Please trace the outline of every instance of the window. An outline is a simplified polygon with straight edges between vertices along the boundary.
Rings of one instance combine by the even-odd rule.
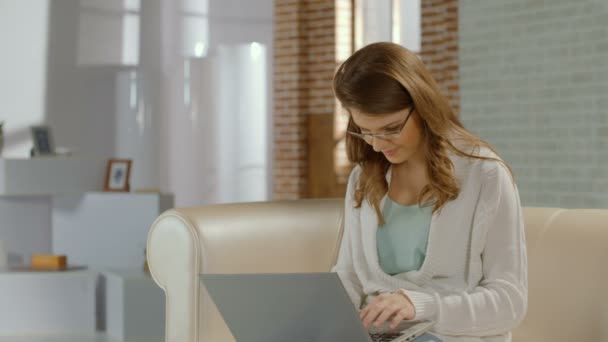
[[[206,56],[209,48],[209,28],[208,9],[209,5],[208,0],[184,0],[183,3],[182,21],[183,25],[183,52],[184,56],[189,57],[201,58]]]
[[[420,0],[354,0],[354,24],[355,50],[374,42],[385,41],[391,41],[402,45],[418,54],[421,48],[420,16],[421,8]]]
[[[139,61],[140,0],[109,1],[97,0],[80,0],[80,7],[78,37],[78,65],[137,65]]]

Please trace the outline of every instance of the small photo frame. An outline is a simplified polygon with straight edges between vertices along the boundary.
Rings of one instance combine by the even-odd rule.
[[[130,192],[130,176],[132,160],[128,159],[109,159],[107,165],[105,180],[104,191],[125,192]]]
[[[55,155],[55,148],[53,139],[50,127],[42,125],[40,126],[31,126],[31,133],[33,141],[33,155]]]

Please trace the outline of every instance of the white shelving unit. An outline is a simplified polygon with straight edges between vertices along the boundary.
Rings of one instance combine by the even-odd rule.
[[[95,333],[96,324],[95,315],[95,288],[97,273],[86,270],[81,271],[51,272],[0,272],[0,301],[2,308],[0,312],[0,335],[10,335],[70,332],[68,333]]]
[[[153,193],[124,193],[90,192],[80,195],[68,195],[54,197],[52,207],[52,250],[54,254],[64,254],[68,256],[68,260],[78,265],[85,265],[98,269],[142,269],[144,261],[144,250],[146,246],[147,234],[154,220],[164,211],[171,208],[173,204],[173,199],[172,195]]]
[[[92,191],[100,191],[103,187],[106,161],[99,159],[89,159],[66,157],[38,157],[29,159],[0,159],[0,196],[19,196],[28,195],[32,196],[70,194],[70,193],[82,193]]]
[[[107,160],[60,157],[40,157],[29,159],[0,159],[0,240],[5,240],[9,256],[9,264],[29,264],[31,254],[42,253],[66,254],[69,264],[88,266],[85,271],[49,272],[0,272],[0,304],[0,337],[23,334],[82,334],[93,336],[102,321],[106,322],[113,339],[120,341],[143,330],[143,323],[137,323],[138,316],[164,317],[164,295],[151,279],[138,274],[143,267],[147,234],[152,223],[161,212],[173,207],[173,195],[157,193],[124,193],[102,192]],[[145,313],[130,303],[145,302],[149,302]],[[156,323],[148,331],[161,337],[154,329],[165,324]],[[147,289],[139,294],[133,286]],[[102,313],[99,305],[107,305]],[[109,268],[116,271],[106,272]]]
[[[29,263],[31,253],[52,253],[52,234],[53,200],[55,196],[71,195],[81,195],[88,192],[102,190],[105,176],[106,160],[100,159],[69,157],[37,157],[29,159],[0,159],[0,230],[0,238],[6,242],[9,258],[9,263]]]

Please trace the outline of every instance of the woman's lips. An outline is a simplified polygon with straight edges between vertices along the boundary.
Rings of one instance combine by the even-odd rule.
[[[382,152],[387,156],[391,156],[395,154],[396,153],[396,149],[391,149],[393,150],[389,150]]]

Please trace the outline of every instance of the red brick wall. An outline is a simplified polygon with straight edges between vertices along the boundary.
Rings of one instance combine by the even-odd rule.
[[[338,101],[335,101],[336,108],[334,114],[334,127],[333,138],[335,142],[333,152],[334,159],[333,168],[336,184],[340,184],[344,185],[343,187],[337,186],[336,191],[337,193],[345,192],[348,177],[352,168],[346,154],[344,135],[348,124],[348,114],[340,108]],[[353,34],[353,26],[354,22],[353,15],[353,0],[336,0],[336,61],[335,66],[336,68],[350,56],[353,52],[354,39]]]
[[[444,93],[449,99],[457,114],[460,109],[458,74],[458,0],[424,0],[420,2],[422,7],[421,14],[421,31],[422,37],[421,56],[425,64],[430,71]]]
[[[333,115],[335,103],[331,86],[331,82],[336,65],[336,0],[276,0],[275,5],[274,80],[274,199],[292,199],[308,197],[310,152],[308,142],[310,115]]]
[[[274,135],[273,190],[275,199],[292,198],[298,198],[305,192],[306,182],[306,158],[307,154],[305,102],[301,96],[300,75],[305,67],[303,62],[305,53],[304,34],[300,23],[303,19],[301,0],[276,0],[275,5],[274,22],[275,26],[274,53]]]
[[[309,197],[319,197],[319,190],[328,185],[328,196],[339,193],[348,173],[343,146],[338,140],[345,128],[346,118],[338,109],[331,88],[331,82],[336,66],[352,53],[352,0],[275,0],[274,80],[274,128],[273,199],[293,199]],[[423,0],[422,5],[422,58],[457,112],[459,111],[458,63],[458,0]],[[319,181],[325,176],[335,178],[331,182]],[[325,154],[325,149],[333,154],[331,158]],[[314,175],[315,170],[320,170],[320,174]],[[318,159],[323,160],[317,168]]]

